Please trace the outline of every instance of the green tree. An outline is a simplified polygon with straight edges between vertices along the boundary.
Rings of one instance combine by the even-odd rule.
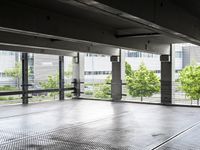
[[[149,97],[156,93],[158,93],[160,90],[160,81],[157,75],[153,72],[148,70],[144,64],[142,63],[137,71],[126,72],[126,79],[127,85],[129,92],[129,94],[133,97],[141,97],[141,101],[143,101],[143,97]],[[130,70],[130,68],[129,65],[125,65],[129,67],[127,70]]]
[[[179,76],[179,80],[178,80],[181,84],[180,89],[186,93],[186,96],[190,98],[191,102],[193,101],[191,100],[197,100],[198,105],[199,105],[200,93],[200,66],[193,64],[195,65],[191,65],[186,67],[180,72]]]
[[[64,74],[66,78],[71,78],[72,76],[72,64],[69,64],[66,71],[65,70]]]
[[[109,75],[104,82],[103,84],[96,85],[94,93],[94,96],[97,98],[103,98],[107,99],[111,97],[111,86],[110,85],[111,81],[111,77]]]
[[[52,75],[48,76],[48,77],[47,81],[40,82],[39,84],[40,84],[42,88],[47,89],[60,88],[58,87],[59,85],[58,86],[59,80],[59,75],[57,74],[53,76]],[[55,100],[55,96],[59,93],[57,92],[51,92],[50,95],[52,98],[53,96]]]
[[[72,73],[73,75],[72,70],[72,64],[69,64],[66,71],[64,72],[65,82],[65,88],[71,87],[72,85],[71,86]],[[70,95],[69,93],[68,95]],[[66,83],[66,81],[67,81],[67,82]]]
[[[22,66],[20,62],[17,62],[15,65],[15,67],[10,69],[7,69],[4,71],[6,75],[11,77],[15,79],[17,84],[17,86],[18,90],[20,87],[20,83],[22,76]]]
[[[132,70],[131,65],[127,62],[125,62],[125,75],[127,76],[131,76],[134,71]]]

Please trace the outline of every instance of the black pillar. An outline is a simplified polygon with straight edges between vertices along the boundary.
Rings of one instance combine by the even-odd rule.
[[[64,56],[59,56],[59,100],[64,100]]]
[[[23,94],[22,95],[22,103],[24,104],[28,104],[28,54],[26,53],[22,53],[22,83],[21,87],[22,85],[22,90]]]

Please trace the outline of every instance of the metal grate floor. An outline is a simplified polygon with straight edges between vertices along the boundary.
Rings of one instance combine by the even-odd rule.
[[[21,105],[16,106],[0,107],[0,149],[7,150],[61,150],[65,149],[74,150],[89,150],[93,149],[102,150],[120,150],[161,149],[181,149],[179,150],[188,149],[200,149],[200,142],[197,141],[200,139],[200,108],[175,107],[127,103],[106,102],[96,101],[86,101],[70,100],[72,101],[56,102],[50,102],[38,104],[32,104],[25,107]]]

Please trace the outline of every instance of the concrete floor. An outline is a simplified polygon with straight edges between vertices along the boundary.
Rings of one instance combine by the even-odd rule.
[[[175,107],[143,104],[125,103],[121,103],[101,101],[73,100],[67,100],[69,101],[57,102],[49,102],[37,104],[32,104],[25,106],[21,105],[9,106],[4,106],[0,107],[0,149],[7,150],[7,149],[16,150],[57,150],[61,149],[78,150],[85,149],[83,150],[96,149],[100,150],[109,149],[114,149],[125,150],[131,149],[135,150],[146,149],[173,149],[177,150],[200,149],[200,108],[182,107]]]

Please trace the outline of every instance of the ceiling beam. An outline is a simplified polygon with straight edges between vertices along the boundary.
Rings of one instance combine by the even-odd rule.
[[[38,37],[28,35],[24,35],[13,33],[4,32],[0,31],[0,49],[5,50],[17,51],[28,52],[36,53],[51,54],[59,55],[72,56],[76,56],[77,51],[78,52],[91,53],[109,55],[119,55],[119,50],[120,49],[111,47],[94,44],[83,43],[70,41],[65,41],[53,39]]]
[[[0,43],[0,50],[7,51],[22,52],[27,53],[31,53],[46,54],[54,55],[65,56],[69,56],[73,57],[77,56],[77,53],[73,52],[66,51],[56,50],[55,52],[55,50],[40,48],[36,47],[38,48],[31,47],[33,46],[28,46],[22,45],[12,44]]]

